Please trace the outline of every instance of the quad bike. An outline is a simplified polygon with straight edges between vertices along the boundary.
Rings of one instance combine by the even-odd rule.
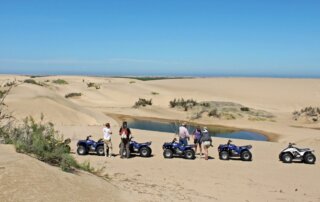
[[[132,141],[133,137],[130,140],[129,146],[130,154],[140,154],[141,157],[150,157],[152,152],[152,148],[151,150],[150,145],[153,143],[150,141],[151,142],[139,143],[135,141]],[[126,150],[123,151],[123,156],[126,156]],[[119,153],[121,157],[121,149],[119,152]],[[120,142],[119,148],[121,148],[121,144]]]
[[[87,136],[86,140],[79,140],[77,144],[77,153],[80,155],[85,155],[89,153],[95,153],[99,155],[100,156],[104,155],[105,151],[104,150],[104,143],[102,139],[100,139],[97,141],[91,140],[90,137],[92,137],[91,135],[89,136]]]
[[[246,161],[251,161],[252,159],[252,154],[249,150],[253,147],[251,145],[241,146],[237,146],[233,144],[230,143],[233,141],[229,140],[228,140],[227,144],[223,144],[219,145],[218,150],[219,154],[219,158],[222,160],[228,160],[231,158],[236,157],[240,157],[241,160]]]
[[[290,163],[294,160],[298,160],[307,164],[314,164],[316,160],[316,158],[314,154],[312,153],[315,151],[308,148],[305,148],[301,149],[293,146],[296,144],[292,143],[289,143],[288,147],[283,150],[279,155],[280,162],[281,161],[285,163]]]
[[[174,138],[172,142],[166,143],[163,144],[163,154],[164,158],[172,158],[175,156],[181,156],[187,159],[195,159],[195,152],[193,149],[194,145],[184,145],[178,142],[176,138]]]

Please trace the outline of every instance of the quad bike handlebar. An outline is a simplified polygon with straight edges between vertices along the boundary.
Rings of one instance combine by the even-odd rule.
[[[228,144],[232,143],[232,140],[228,140],[227,144],[230,145]]]
[[[174,138],[172,141],[172,143],[176,142],[177,140],[177,138]]]
[[[289,148],[293,147],[293,146],[297,144],[293,143],[289,143]]]

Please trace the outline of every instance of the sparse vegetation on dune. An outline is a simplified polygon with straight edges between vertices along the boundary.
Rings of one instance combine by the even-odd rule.
[[[68,82],[62,79],[55,79],[57,80],[52,80],[52,83],[61,85],[65,85],[69,83]]]
[[[152,104],[152,99],[148,100],[143,98],[139,98],[139,100],[135,102],[134,106],[133,107],[135,108],[144,107],[148,105],[151,106]]]
[[[220,118],[220,114],[219,114],[217,109],[215,108],[213,109],[211,109],[208,114],[209,117],[213,117]]]
[[[79,169],[84,170],[90,172],[94,172],[94,169],[89,165],[91,164],[87,162],[80,164],[70,154],[70,149],[69,144],[71,140],[70,139],[66,139],[54,129],[54,125],[51,123],[43,123],[43,115],[41,115],[41,121],[37,124],[32,117],[26,117],[21,125],[21,123],[13,122],[13,117],[5,110],[6,106],[4,102],[6,96],[10,92],[11,87],[4,92],[0,101],[0,137],[1,143],[12,144],[15,146],[17,152],[24,153],[31,156],[49,164],[60,167],[64,171],[70,172],[75,169]]]
[[[270,113],[260,110],[252,109],[248,107],[242,106],[242,105],[230,102],[218,102],[212,101],[198,102],[193,99],[186,99],[182,98],[178,99],[175,99],[169,102],[169,107],[174,108],[181,109],[185,111],[190,111],[192,114],[190,118],[193,119],[197,119],[202,117],[202,114],[207,113],[208,116],[219,119],[230,120],[247,117],[249,121],[250,120],[261,121],[271,121],[274,116]]]
[[[178,99],[175,98],[175,99],[169,102],[169,104],[171,108],[180,107],[184,109],[184,111],[189,111],[187,110],[197,105],[198,103],[198,102],[192,99],[187,99],[185,100],[184,98]]]
[[[144,81],[160,80],[169,79],[177,79],[192,78],[190,77],[151,77],[151,76],[149,77],[145,76],[147,77],[115,77],[118,78],[123,78],[134,79]]]
[[[33,79],[27,79],[23,81],[25,82],[24,83],[32,84],[42,86],[44,86],[42,83],[38,82]]]
[[[74,93],[69,93],[65,95],[65,98],[78,97],[82,96],[82,93],[78,93],[72,92]]]
[[[159,95],[159,93],[157,92],[151,92],[152,95]]]
[[[320,119],[320,107],[316,107],[308,106],[310,107],[306,107],[299,110],[294,111],[292,114],[294,120],[304,119],[311,122],[318,122]]]
[[[8,111],[7,106],[4,102],[6,97],[9,93],[13,86],[9,86],[11,87],[5,89],[4,91],[2,88],[1,92],[0,103],[0,142],[5,143],[9,140],[9,131],[11,127],[11,122],[12,124],[13,117]]]
[[[7,91],[5,90],[0,90],[0,100],[2,98],[6,95]]]
[[[64,140],[62,135],[61,135],[54,129],[54,125],[51,123],[41,123],[43,122],[36,123],[32,117],[27,117],[23,122],[23,124],[12,129],[7,133],[6,142],[15,146],[17,152],[27,154],[36,158],[51,165],[60,167],[64,171],[70,172],[75,169],[79,169],[91,172],[94,172],[89,163],[79,164],[70,153],[70,148],[68,145],[69,140]]]
[[[100,84],[92,83],[94,82],[89,82],[88,84],[87,82],[87,87],[90,88],[95,87],[93,88],[100,89],[101,88]]]
[[[16,85],[16,81],[8,81],[10,82],[6,82],[4,86],[4,87],[8,87],[15,86]]]

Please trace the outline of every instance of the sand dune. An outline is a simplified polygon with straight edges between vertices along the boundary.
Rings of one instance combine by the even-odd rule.
[[[254,161],[247,163],[236,161],[225,162],[218,160],[216,145],[227,140],[215,138],[215,147],[211,152],[213,159],[207,162],[203,160],[188,161],[181,159],[163,160],[161,147],[164,141],[169,141],[173,138],[173,134],[134,130],[134,135],[138,141],[153,141],[154,158],[149,159],[133,158],[129,160],[122,160],[118,158],[110,159],[90,155],[85,157],[75,156],[79,161],[90,160],[97,168],[106,167],[105,171],[111,178],[111,183],[115,185],[114,200],[118,200],[118,192],[125,197],[119,190],[127,189],[135,201],[229,201],[233,200],[244,201],[320,201],[320,195],[317,187],[320,179],[319,164],[309,166],[298,163],[290,165],[285,165],[278,161],[278,153],[290,142],[296,142],[303,147],[313,147],[316,151],[316,155],[319,156],[320,131],[312,128],[320,128],[320,122],[308,123],[293,120],[291,113],[295,110],[308,106],[319,106],[320,94],[320,79],[314,79],[235,78],[203,78],[142,81],[132,79],[73,76],[51,76],[34,78],[37,82],[44,82],[47,86],[41,86],[23,83],[12,90],[6,101],[10,109],[18,119],[32,114],[38,120],[42,112],[45,116],[45,120],[55,123],[57,129],[72,140],[71,146],[75,152],[76,141],[90,134],[96,138],[101,137],[101,127],[103,123],[110,122],[115,131],[119,128],[119,123],[106,114],[119,114],[135,116],[162,118],[177,120],[190,120],[188,112],[169,108],[168,103],[175,98],[191,98],[201,101],[227,101],[241,104],[245,106],[272,113],[275,117],[273,121],[254,121],[246,119],[226,120],[211,118],[205,116],[194,121],[205,124],[215,124],[262,131],[266,134],[276,134],[275,142],[235,141],[240,144],[253,144]],[[25,172],[19,168],[7,170],[9,163],[3,160],[0,179],[15,179],[6,186],[1,182],[4,192],[0,193],[8,201],[12,188],[17,193],[14,201],[22,201],[24,197],[32,197],[40,192],[46,192],[47,188],[52,183],[37,181],[40,189],[23,191],[26,186],[32,182],[36,175],[30,178],[25,178],[25,185],[19,186],[21,178],[8,178],[18,172],[28,176],[32,170],[42,170],[41,166],[29,168],[29,164],[13,164],[13,167],[27,167]],[[32,159],[36,165],[42,165],[55,173],[59,180],[55,181],[53,187],[57,187],[65,183],[76,193],[85,188],[76,188],[76,182],[91,183],[95,186],[105,182],[97,181],[96,177],[84,174],[77,176],[72,176]],[[139,98],[153,99],[153,106],[136,109],[132,108],[133,104]],[[25,155],[16,154],[8,147],[0,147],[6,155],[0,158],[13,159],[17,158],[28,159]],[[30,77],[10,75],[0,75],[0,84],[14,79],[22,81]],[[70,196],[62,191],[64,187],[58,189],[62,196],[49,193],[42,197],[51,197],[58,200],[63,200]],[[81,97],[65,99],[65,95],[74,92],[82,93]],[[63,85],[51,83],[56,79],[65,79],[69,84]],[[86,87],[88,82],[93,82],[99,85],[100,89]],[[114,137],[115,152],[118,152],[119,137]],[[98,192],[108,192],[109,188],[106,184],[107,188],[98,188]],[[39,172],[40,177],[46,179],[46,171]],[[65,178],[71,180],[70,185],[64,180]],[[90,195],[88,191],[81,193],[86,196]],[[159,95],[152,95],[155,91]],[[82,201],[89,201],[85,197]]]
[[[80,172],[76,174],[62,172],[59,168],[53,167],[23,154],[17,154],[11,145],[0,145],[0,150],[1,154],[0,159],[0,197],[3,202],[10,201],[14,202],[21,201],[91,201],[94,195],[95,201],[115,201],[126,200],[120,197],[125,195],[111,184],[100,178],[84,172]]]

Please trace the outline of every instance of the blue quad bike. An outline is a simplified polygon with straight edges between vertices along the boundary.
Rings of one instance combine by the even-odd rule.
[[[90,153],[94,153],[100,156],[103,156],[105,151],[104,150],[104,143],[102,139],[100,139],[97,141],[96,141],[89,139],[93,136],[89,135],[91,136],[87,136],[86,140],[79,140],[77,144],[77,151],[78,155],[86,155]]]
[[[218,150],[219,154],[219,158],[222,160],[228,160],[231,158],[236,157],[240,157],[241,160],[246,161],[251,161],[252,159],[252,154],[249,150],[253,147],[251,145],[241,146],[237,146],[233,144],[230,143],[233,141],[229,140],[228,140],[227,144],[223,144],[219,145]]]
[[[192,160],[195,159],[195,152],[193,149],[194,145],[188,145],[186,146],[178,142],[176,138],[174,138],[172,142],[166,143],[163,144],[163,154],[164,158],[172,158],[175,156],[180,156],[185,158],[186,159]]]
[[[131,137],[129,145],[130,154],[138,154],[142,157],[151,157],[152,152],[152,148],[151,150],[150,146],[152,143],[151,141],[143,143],[139,143],[135,141],[132,141],[133,137],[132,139]],[[120,157],[121,155],[121,143],[119,146],[119,151]],[[123,151],[123,156],[126,156],[126,150]]]

